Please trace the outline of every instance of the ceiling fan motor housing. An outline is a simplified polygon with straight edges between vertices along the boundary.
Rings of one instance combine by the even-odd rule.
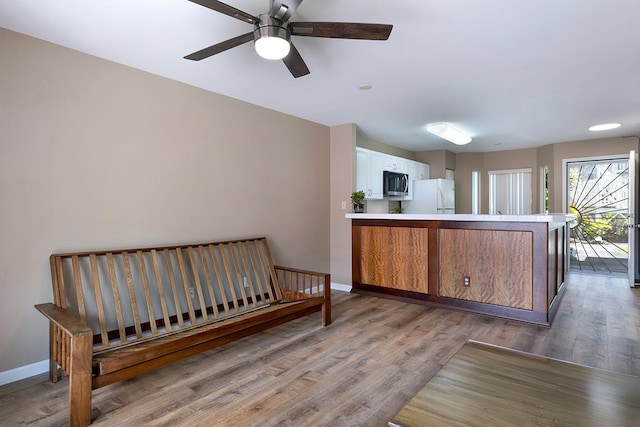
[[[290,43],[291,33],[287,25],[282,23],[282,21],[272,17],[268,14],[263,14],[259,15],[259,22],[254,24],[254,44],[258,44],[262,42],[267,38],[271,41],[277,40],[286,42],[287,53],[288,51],[288,47]],[[267,59],[280,59],[283,57],[275,57]],[[255,49],[259,51],[258,47]]]

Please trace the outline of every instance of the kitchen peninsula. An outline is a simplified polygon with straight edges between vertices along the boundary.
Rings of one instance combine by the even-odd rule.
[[[408,214],[346,214],[352,221],[353,292],[441,306],[545,326],[550,326],[563,294],[566,266],[566,226],[576,216],[566,214],[506,215],[436,214],[428,215]]]

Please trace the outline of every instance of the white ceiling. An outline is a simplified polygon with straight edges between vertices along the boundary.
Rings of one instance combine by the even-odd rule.
[[[618,136],[640,135],[640,0],[304,0],[291,21],[332,21],[385,23],[395,25],[388,41],[369,41],[292,37],[312,74],[294,79],[281,61],[268,61],[257,56],[251,42],[199,62],[185,60],[182,56],[252,30],[251,25],[185,0],[0,0],[0,26],[83,52],[326,125],[353,123],[369,138],[414,151],[446,148],[455,152],[481,152],[539,146],[559,142]],[[447,121],[475,138],[468,146],[456,146],[425,132],[426,123]],[[255,16],[268,10],[268,0],[227,0],[228,4]],[[595,133],[587,131],[589,125],[613,121],[623,123],[618,130]],[[367,92],[357,89],[366,83],[374,87]]]

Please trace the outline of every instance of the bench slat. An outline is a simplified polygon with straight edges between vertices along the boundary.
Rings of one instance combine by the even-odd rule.
[[[259,270],[257,268],[255,259],[254,255],[255,247],[255,241],[253,242],[248,242],[246,247],[252,271],[256,273],[255,278],[258,293],[261,297],[265,298],[265,287],[268,288],[268,284],[266,282],[264,288],[262,279],[263,280],[261,275],[257,274]]]
[[[188,307],[189,319],[190,323],[193,324],[196,322],[196,317],[192,301],[190,297],[190,292],[188,284],[189,282],[186,274],[185,265],[182,253],[182,248],[177,248],[176,252],[180,274],[182,280],[182,284],[186,302]]]
[[[209,269],[205,250],[203,246],[199,244],[198,248],[198,252],[199,252],[204,274],[208,292],[212,302],[212,307],[214,319],[219,317],[219,311],[216,304],[213,303],[216,301],[215,293],[213,287],[211,276]]]
[[[126,340],[125,326],[123,317],[120,297],[113,259],[113,254],[107,253],[106,257],[108,266],[110,283],[113,295],[114,303],[114,308],[115,308],[120,338],[122,341]]]
[[[79,261],[77,256],[72,256],[72,265],[74,281],[76,285],[75,290],[77,298],[76,298],[80,319],[84,323],[86,323],[86,311],[85,307],[81,276],[80,271]]]
[[[245,272],[251,271],[248,266],[246,257],[244,252],[248,249],[245,243],[239,242],[238,245],[238,251],[240,256],[240,260],[243,268]],[[258,301],[254,287],[252,275],[245,273],[247,280],[247,288],[249,289],[249,293],[248,298],[249,296],[255,305]]]
[[[90,262],[92,278],[98,314],[98,319],[103,346],[108,346],[108,333],[104,308],[102,292],[97,263],[97,258],[95,254],[90,254]]]
[[[204,291],[202,288],[200,278],[198,273],[199,269],[196,263],[196,259],[194,253],[193,247],[191,245],[188,249],[188,253],[194,279],[195,294],[197,295],[200,308],[205,308],[208,306],[205,302],[204,295]],[[206,320],[210,319],[206,310],[202,310],[202,317]]]
[[[60,259],[52,259],[51,266],[52,271],[52,275],[55,279],[53,281],[54,290],[53,295],[54,299],[54,303],[58,306],[66,309],[67,305],[65,287],[62,271],[62,267]]]
[[[178,324],[180,328],[184,327],[184,321],[181,308],[180,307],[180,302],[178,294],[178,288],[176,283],[175,276],[173,268],[171,261],[170,252],[166,247],[163,251],[165,256],[165,260],[167,269],[167,275],[169,279],[171,287],[173,298],[174,306]]]
[[[223,279],[221,275],[217,257],[214,248],[214,244],[208,245],[210,254],[212,261],[217,280],[218,286],[220,292],[224,310],[225,312],[229,312],[230,308],[228,302],[228,298],[226,294],[225,289],[223,285]]]
[[[260,267],[259,271],[262,273],[262,277],[267,287],[270,300],[271,299],[282,299],[277,297],[273,293],[269,274],[272,277],[277,277],[270,271],[269,266],[269,262],[270,256],[267,249],[267,258],[265,261],[265,257],[260,249],[260,243],[256,241],[256,251],[258,256]]]
[[[137,254],[138,264],[140,271],[145,299],[151,330],[154,335],[158,332],[153,304],[149,287],[148,277],[146,271],[143,253],[138,249]]]
[[[277,276],[269,249],[265,239],[261,241],[262,247],[266,257],[265,262],[270,274],[271,282],[275,284],[274,288],[275,298],[281,301],[282,297],[281,289],[277,284]]]
[[[221,249],[220,254],[222,260],[222,264],[224,268],[228,282],[228,287],[232,300],[234,304],[234,309],[239,310],[238,301],[235,290],[235,288],[231,270],[225,254],[225,245],[220,245]]]
[[[171,323],[169,319],[169,314],[167,306],[167,301],[165,295],[164,288],[157,256],[157,252],[154,248],[150,251],[158,292],[164,321],[164,325],[167,329],[171,329]]]
[[[129,298],[130,305],[132,312],[132,320],[133,320],[136,338],[142,338],[142,331],[141,322],[138,309],[137,300],[135,293],[133,277],[132,276],[130,263],[128,255],[128,252],[124,251],[122,255]]]
[[[248,308],[249,304],[245,290],[243,277],[240,272],[238,263],[236,255],[236,249],[233,243],[229,243],[229,250],[232,263],[234,269],[237,282],[237,285],[240,290],[241,295],[243,303],[243,307]]]

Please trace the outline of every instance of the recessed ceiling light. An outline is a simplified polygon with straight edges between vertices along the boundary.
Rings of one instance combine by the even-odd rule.
[[[594,125],[588,128],[589,131],[601,131],[615,129],[620,127],[622,125],[619,123],[605,123],[607,124],[602,124]]]
[[[357,89],[365,91],[372,89],[372,85],[368,84],[363,85],[357,87],[359,88]]]

